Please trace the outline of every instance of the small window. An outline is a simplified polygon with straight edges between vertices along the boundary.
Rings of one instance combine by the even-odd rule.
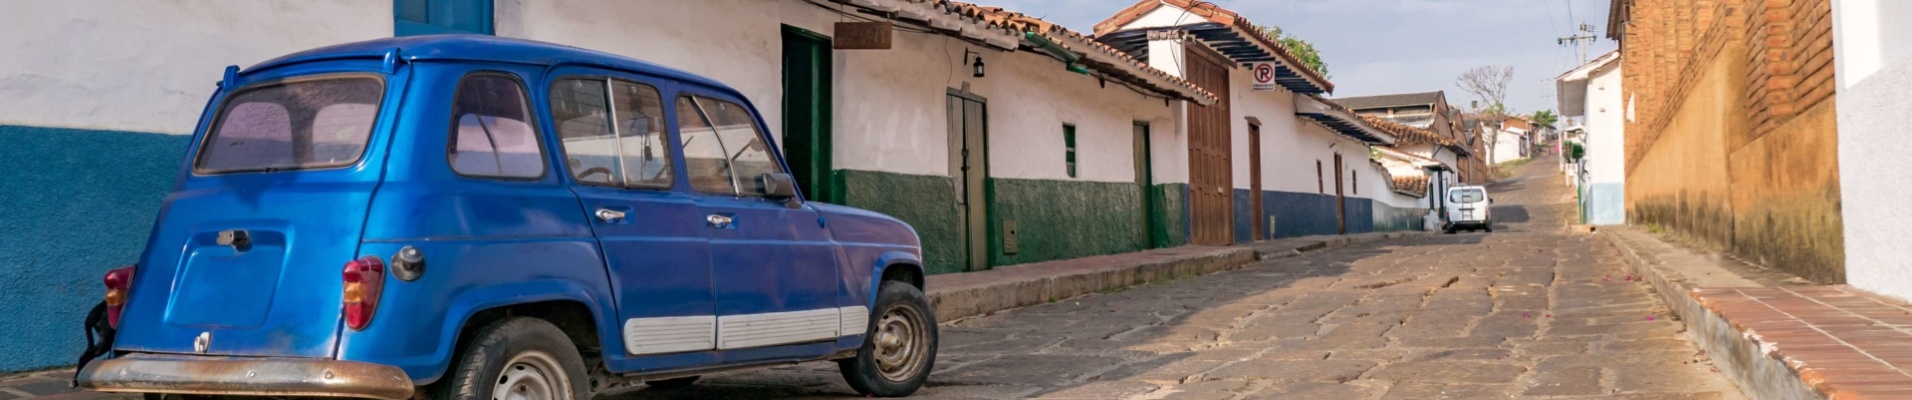
[[[369,77],[304,80],[245,89],[230,97],[202,146],[194,170],[199,173],[263,172],[338,167],[353,164],[361,158],[375,123],[382,96],[382,81]]]
[[[1318,192],[1321,194],[1325,194],[1325,180],[1323,170],[1323,165],[1321,161],[1317,159],[1316,166],[1317,174]]]
[[[1063,133],[1065,145],[1065,154],[1066,170],[1067,176],[1073,178],[1077,177],[1077,160],[1076,137],[1076,126],[1069,124],[1064,124],[1063,129]]]
[[[1453,203],[1473,203],[1482,201],[1486,198],[1483,190],[1471,189],[1458,189],[1449,192],[1449,201]]]
[[[1351,170],[1350,173],[1351,184],[1353,193],[1354,194],[1358,195],[1360,186],[1358,180],[1358,170]]]
[[[551,105],[553,118],[563,143],[567,165],[575,179],[586,185],[619,186],[638,188],[669,189],[674,181],[673,157],[664,133],[665,124],[660,92],[653,86],[607,78],[575,78],[559,80],[552,88]]]
[[[720,142],[718,133],[690,97],[679,97],[676,102],[676,111],[679,118],[679,133],[686,164],[687,175],[693,188],[702,193],[737,195],[738,191],[732,176],[730,164],[724,148]]]
[[[748,196],[756,196],[764,194],[763,175],[783,172],[782,167],[771,155],[769,146],[764,140],[763,132],[750,112],[742,106],[734,103],[706,98],[698,98],[697,103],[711,120],[719,136],[733,170],[739,193]]]
[[[545,157],[535,131],[524,89],[517,79],[504,75],[490,73],[469,76],[461,82],[456,92],[453,109],[453,125],[448,148],[448,159],[454,171],[461,175],[483,177],[534,179],[545,175]]]
[[[563,79],[553,82],[550,97],[551,117],[560,137],[567,168],[574,179],[584,185],[614,186],[623,181],[624,174],[617,156],[619,150],[610,121],[606,79]]]
[[[661,95],[656,88],[646,85],[612,80],[612,95],[613,113],[618,122],[616,126],[625,184],[630,187],[669,188],[674,178],[670,150],[664,130],[664,120],[661,102]]]
[[[394,0],[394,36],[408,36],[438,34],[475,34],[490,35],[494,34],[494,23],[493,0]]]

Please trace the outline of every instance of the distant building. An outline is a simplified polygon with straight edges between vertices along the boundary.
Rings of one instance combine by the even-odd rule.
[[[1479,144],[1460,121],[1464,113],[1450,105],[1443,91],[1424,92],[1338,98],[1334,100],[1364,116],[1379,118],[1406,126],[1431,132],[1444,140],[1438,148],[1426,148],[1430,153],[1420,155],[1450,163],[1460,183],[1483,183],[1490,179],[1485,172],[1484,152],[1480,151]],[[1447,150],[1446,155],[1431,151],[1437,149]],[[1413,149],[1402,149],[1414,153]]]
[[[1626,223],[1625,199],[1626,163],[1624,157],[1626,147],[1625,120],[1627,104],[1622,94],[1622,75],[1619,51],[1614,51],[1564,73],[1556,78],[1559,111],[1562,117],[1579,122],[1570,127],[1569,131],[1580,131],[1573,139],[1581,144],[1584,153],[1579,162],[1567,170],[1573,183],[1580,188],[1583,222],[1595,225],[1613,225]],[[1563,164],[1575,161],[1563,154]]]

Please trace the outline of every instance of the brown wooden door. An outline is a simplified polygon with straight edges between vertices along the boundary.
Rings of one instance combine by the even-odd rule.
[[[1347,225],[1346,198],[1344,192],[1344,184],[1345,180],[1343,174],[1345,169],[1342,157],[1338,152],[1334,157],[1334,166],[1336,173],[1336,212],[1338,227],[1338,233],[1343,234],[1347,234]]]
[[[1250,220],[1252,236],[1251,240],[1264,240],[1268,238],[1266,230],[1262,177],[1262,166],[1260,128],[1260,124],[1250,124],[1248,141],[1250,160],[1249,173],[1251,182],[1250,203],[1250,214],[1254,217]]]
[[[1191,46],[1186,53],[1188,81],[1209,90],[1218,96],[1217,103],[1203,107],[1190,102],[1188,106],[1190,181],[1190,225],[1193,244],[1206,245],[1227,245],[1233,242],[1232,151],[1229,94],[1228,63],[1213,56],[1199,52]]]

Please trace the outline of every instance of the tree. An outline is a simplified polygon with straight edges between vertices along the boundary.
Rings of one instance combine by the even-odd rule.
[[[1514,70],[1513,66],[1482,66],[1468,70],[1457,77],[1456,84],[1463,90],[1475,96],[1478,100],[1471,103],[1475,113],[1481,116],[1484,121],[1489,121],[1496,132],[1483,137],[1486,151],[1489,155],[1493,154],[1496,146],[1498,131],[1506,117],[1512,113],[1504,102],[1509,84],[1513,81]]]
[[[1301,39],[1291,34],[1286,34],[1282,28],[1274,25],[1259,25],[1258,27],[1268,36],[1277,40],[1304,64],[1318,73],[1324,78],[1332,78],[1318,51],[1311,42]]]
[[[1531,118],[1533,120],[1538,124],[1544,126],[1552,126],[1559,121],[1559,117],[1551,109],[1547,110],[1536,111]]]

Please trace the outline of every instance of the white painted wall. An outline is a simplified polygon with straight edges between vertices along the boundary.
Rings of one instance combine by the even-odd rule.
[[[1899,0],[1834,0],[1836,73],[1841,86],[1837,93],[1838,155],[1844,231],[1847,282],[1853,286],[1905,300],[1912,298],[1912,260],[1903,255],[1903,240],[1912,224],[1912,209],[1905,206],[1903,199],[1911,197],[1912,167],[1904,156],[1912,153],[1912,143],[1903,139],[1904,122],[1912,119],[1912,95],[1905,90],[1912,85],[1912,28],[1902,22],[1912,20],[1912,3]]]
[[[14,99],[0,107],[0,124],[189,134],[227,65],[247,66],[279,56],[316,47],[392,36],[394,22],[391,2],[357,0],[251,1],[13,0],[0,5],[0,57],[0,92]]]
[[[1520,129],[1500,129],[1493,130],[1496,141],[1489,160],[1489,164],[1499,164],[1527,158],[1521,154],[1523,146],[1523,140],[1527,131]]]
[[[1615,62],[1608,67],[1595,71],[1588,84],[1585,114],[1587,134],[1585,147],[1589,181],[1597,183],[1624,183],[1625,143],[1624,99],[1621,89],[1621,63]]]

